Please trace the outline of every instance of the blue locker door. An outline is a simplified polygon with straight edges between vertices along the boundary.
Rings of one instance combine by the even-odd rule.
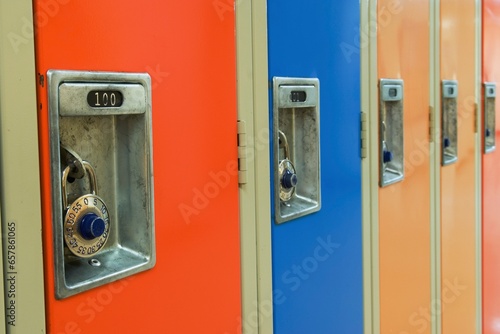
[[[318,212],[280,224],[275,224],[273,211],[272,242],[274,312],[274,330],[276,334],[330,333],[363,333],[363,327],[361,196],[360,128],[360,73],[359,46],[360,9],[358,1],[318,0],[268,0],[269,81],[276,77],[319,78],[320,87],[321,208]],[[270,91],[270,109],[272,114],[272,91]]]

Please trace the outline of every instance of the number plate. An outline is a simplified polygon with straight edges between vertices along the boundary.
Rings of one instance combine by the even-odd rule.
[[[123,97],[122,93],[118,90],[91,90],[87,95],[87,102],[90,107],[95,108],[121,107],[123,101]]]
[[[141,114],[145,112],[147,108],[146,101],[146,92],[144,86],[140,84],[126,84],[84,83],[65,83],[60,84],[58,92],[59,96],[59,112],[61,116],[109,115],[132,114]]]

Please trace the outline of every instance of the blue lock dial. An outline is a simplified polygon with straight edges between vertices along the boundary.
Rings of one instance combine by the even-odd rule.
[[[80,225],[80,232],[83,238],[87,240],[91,240],[100,237],[104,233],[105,229],[105,221],[100,217],[94,213],[87,213],[82,219]]]
[[[296,186],[298,181],[297,175],[288,169],[284,172],[284,173],[282,177],[282,184],[284,188],[289,189],[290,189]]]
[[[446,137],[443,139],[443,144],[444,148],[445,148],[449,147],[451,143],[450,144],[450,139]]]
[[[391,162],[393,159],[393,155],[391,151],[384,150],[383,153],[383,162],[386,163]]]

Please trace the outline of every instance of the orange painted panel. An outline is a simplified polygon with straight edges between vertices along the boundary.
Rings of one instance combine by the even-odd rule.
[[[430,286],[430,195],[429,121],[429,1],[405,1],[382,0],[378,2],[378,78],[404,79],[404,127],[405,179],[401,182],[379,189],[380,310],[381,333],[430,333],[430,303],[431,299]]]
[[[442,333],[474,333],[476,324],[475,279],[475,185],[475,118],[474,111],[476,78],[475,73],[475,0],[441,0],[440,15],[440,54],[441,80],[457,80],[458,84],[457,113],[458,133],[458,160],[453,164],[441,167],[441,279]]]
[[[495,135],[497,146],[494,152],[483,155],[482,161],[483,165],[482,183],[483,189],[483,302],[483,330],[484,334],[500,333],[500,249],[499,245],[500,235],[500,216],[499,212],[500,194],[500,132],[499,128],[500,112],[500,99],[496,97],[496,124]],[[498,90],[500,83],[500,38],[500,0],[483,0],[483,75],[483,82],[496,82]]]
[[[54,274],[51,219],[51,190],[48,131],[47,86],[37,77],[38,94],[43,206],[43,228],[47,323],[47,333],[214,333],[235,332],[241,323],[240,272],[236,130],[236,101],[234,15],[233,4],[229,1],[119,1],[107,0],[91,1],[35,0],[36,76],[45,76],[48,69],[142,72],[149,72],[152,78],[153,144],[156,237],[157,262],[153,269],[120,281],[61,300],[54,298]]]

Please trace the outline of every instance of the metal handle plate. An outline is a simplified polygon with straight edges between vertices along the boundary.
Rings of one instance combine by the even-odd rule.
[[[404,180],[404,139],[403,116],[403,97],[404,89],[403,80],[399,79],[380,79],[379,86],[379,182],[379,186],[384,187],[394,183]]]
[[[496,101],[496,83],[490,82],[484,82],[484,131],[483,135],[484,139],[484,153],[490,153],[494,151],[496,147],[496,109],[495,105]]]
[[[443,80],[441,88],[441,139],[442,137],[441,147],[442,157],[441,162],[443,166],[455,163],[458,159],[457,109],[458,83],[456,80]]]

